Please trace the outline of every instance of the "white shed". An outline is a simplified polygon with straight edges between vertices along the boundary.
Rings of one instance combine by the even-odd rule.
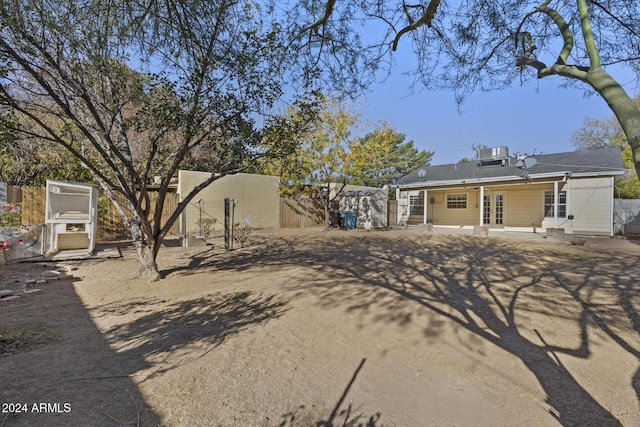
[[[384,228],[388,226],[387,209],[388,196],[383,190],[375,189],[377,190],[361,190],[347,191],[341,194],[339,204],[340,210],[356,212],[356,228],[368,230],[378,228]]]
[[[85,249],[91,254],[95,247],[95,239],[97,227],[98,188],[92,185],[82,183],[55,181],[46,180],[46,223],[49,227],[50,247],[52,251],[63,250],[81,250]]]

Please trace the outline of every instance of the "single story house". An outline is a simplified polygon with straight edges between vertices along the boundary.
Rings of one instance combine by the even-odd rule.
[[[625,173],[619,148],[611,148],[529,156],[510,156],[507,147],[494,147],[480,150],[478,161],[434,166],[424,166],[399,179],[396,189],[398,224],[430,224],[448,227],[472,227],[478,225],[509,231],[545,232],[549,228],[562,228],[566,234],[598,235],[613,236],[614,230],[613,208],[614,204],[614,178]]]

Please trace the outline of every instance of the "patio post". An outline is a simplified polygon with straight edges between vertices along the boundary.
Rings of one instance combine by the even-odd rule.
[[[558,181],[554,181],[554,227],[558,226],[557,225],[558,211],[558,199],[559,195],[558,186]]]
[[[479,199],[478,203],[479,209],[479,225],[482,226],[483,224],[484,204],[484,186],[480,186]]]
[[[423,190],[424,194],[423,201],[423,223],[426,224],[427,222],[427,215],[428,215],[427,211],[428,203],[427,204],[428,198],[428,192],[425,188],[425,190]]]

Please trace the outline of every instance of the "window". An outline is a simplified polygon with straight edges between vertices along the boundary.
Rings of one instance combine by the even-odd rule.
[[[409,197],[410,215],[424,215],[424,193],[425,192],[421,191],[417,194],[411,195]]]
[[[447,194],[447,209],[467,209],[467,193],[461,193],[459,194]]]
[[[546,218],[554,218],[554,191],[544,191],[544,214]],[[557,202],[558,210],[557,218],[566,218],[567,208],[567,199],[566,190],[558,191],[558,204]]]

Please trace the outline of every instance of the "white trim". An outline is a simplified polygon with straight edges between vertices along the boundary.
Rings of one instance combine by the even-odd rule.
[[[589,172],[575,173],[571,173],[571,177],[574,178],[578,177],[579,178],[590,177],[601,176],[622,175],[626,172],[624,171],[609,171],[607,172]]]
[[[461,179],[411,183],[403,185],[399,183],[398,187],[405,189],[427,187],[434,187],[452,185],[480,185],[484,183],[507,181],[519,181],[523,183],[531,183],[531,180],[557,177],[560,179],[565,179],[570,176],[575,178],[618,175],[622,175],[624,171],[590,172],[578,173],[574,173],[570,171],[562,171],[558,172],[535,174],[529,174],[528,179],[521,176],[509,176],[501,177],[481,178]]]
[[[434,225],[434,228],[447,229],[467,230],[473,230],[475,226],[471,225],[472,226],[464,225]]]
[[[545,233],[546,229],[539,227],[521,227],[505,226],[504,228],[500,229],[492,229],[492,231],[509,232],[518,232],[539,233]]]
[[[484,216],[484,186],[480,186],[479,197],[478,196],[479,216],[479,225],[481,226],[485,225],[483,224]]]
[[[454,211],[468,210],[469,208],[469,201],[468,192],[459,192],[455,193],[445,193],[445,209],[448,210],[456,210]],[[450,196],[451,195],[464,195],[465,197],[465,207],[463,208],[451,208],[449,207],[449,203],[448,196]]]
[[[615,182],[614,177],[611,177],[611,192],[610,190],[611,197],[610,202],[611,206],[610,215],[610,236],[608,237],[614,237],[615,230],[614,229],[614,209],[615,187]]]
[[[543,201],[543,205],[542,220],[556,220],[560,219],[563,220],[567,220],[569,215],[569,193],[568,189],[559,190],[558,186],[554,185],[554,190],[542,190],[543,194],[542,201]],[[553,201],[554,216],[550,217],[546,217],[546,209],[545,209],[547,205],[545,200],[546,192],[550,192],[553,191],[554,203]],[[558,203],[559,199],[559,193],[565,191],[565,204],[564,202],[565,210],[565,217],[558,217],[558,208],[561,204]]]
[[[428,193],[426,189],[424,190],[423,191],[423,199],[424,197],[423,206],[423,224],[426,224],[427,222],[427,215],[428,197]]]
[[[554,219],[557,219],[558,217],[558,208],[559,204],[558,203],[559,195],[558,186],[558,182],[554,182],[554,191],[553,189],[554,195]]]

